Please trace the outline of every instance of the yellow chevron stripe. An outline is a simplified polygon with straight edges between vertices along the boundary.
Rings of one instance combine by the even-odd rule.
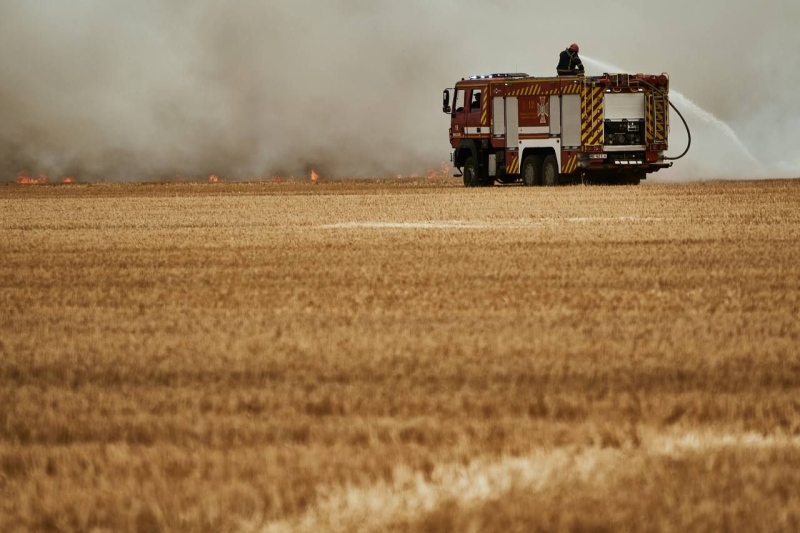
[[[515,169],[518,157],[518,155],[514,155],[507,163],[506,168],[506,172],[509,174],[516,174]]]

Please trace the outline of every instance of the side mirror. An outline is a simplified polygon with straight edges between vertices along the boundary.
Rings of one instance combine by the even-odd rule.
[[[451,113],[450,100],[450,93],[448,89],[443,90],[443,108],[442,106],[443,112],[448,114]]]

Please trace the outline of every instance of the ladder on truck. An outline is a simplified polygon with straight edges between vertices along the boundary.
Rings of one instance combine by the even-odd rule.
[[[648,94],[646,100],[647,131],[646,134],[648,144],[665,144],[669,130],[668,98],[659,94]]]

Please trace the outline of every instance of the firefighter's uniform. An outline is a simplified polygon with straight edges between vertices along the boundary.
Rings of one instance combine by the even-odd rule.
[[[557,70],[559,76],[572,76],[578,73],[584,73],[584,68],[577,52],[569,48],[561,52]]]

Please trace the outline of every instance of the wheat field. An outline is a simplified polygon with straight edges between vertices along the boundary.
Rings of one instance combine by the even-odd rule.
[[[395,180],[333,182],[110,184],[55,186],[0,185],[0,531],[342,531],[800,531],[800,181],[726,182],[630,187],[595,187],[462,189],[454,180]]]

